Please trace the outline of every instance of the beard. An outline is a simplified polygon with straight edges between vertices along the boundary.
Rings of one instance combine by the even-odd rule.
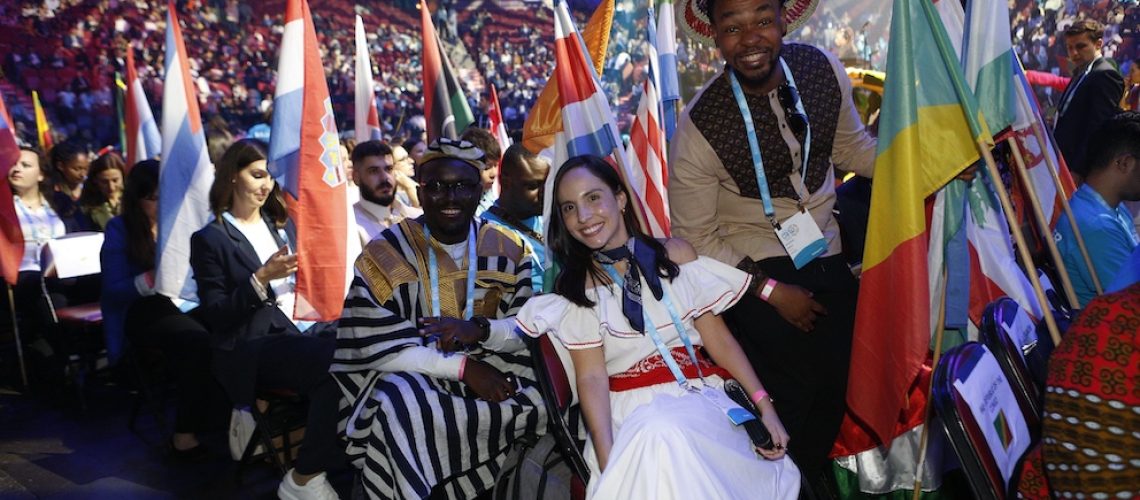
[[[370,189],[360,185],[360,192],[361,198],[379,205],[387,207],[391,206],[395,198],[395,191],[394,189],[385,194],[378,193],[379,189]]]

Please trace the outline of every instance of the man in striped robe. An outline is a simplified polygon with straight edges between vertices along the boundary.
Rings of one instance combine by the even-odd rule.
[[[425,216],[404,220],[386,230],[369,243],[355,263],[355,275],[338,328],[338,346],[331,372],[343,391],[341,428],[347,437],[349,455],[362,470],[364,491],[372,498],[471,498],[492,488],[511,446],[520,440],[532,440],[546,428],[546,417],[525,345],[515,332],[513,317],[532,292],[530,259],[520,238],[473,217],[482,191],[479,174],[483,153],[468,142],[439,139],[421,159],[419,190]]]

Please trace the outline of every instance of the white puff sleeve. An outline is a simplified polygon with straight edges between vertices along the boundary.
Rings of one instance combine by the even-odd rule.
[[[671,287],[680,302],[695,318],[707,312],[719,314],[733,305],[746,294],[752,277],[740,270],[709,257],[699,256],[697,259],[680,265],[680,272]]]
[[[550,334],[569,350],[597,347],[603,344],[598,317],[593,309],[575,305],[560,295],[552,294],[545,294],[530,298],[518,313],[516,319],[519,329],[526,335],[537,338],[545,334]]]

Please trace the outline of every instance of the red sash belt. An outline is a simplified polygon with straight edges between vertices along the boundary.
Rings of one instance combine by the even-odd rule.
[[[676,383],[676,379],[658,352],[641,360],[626,371],[609,377],[610,391],[619,392],[665,383]],[[698,372],[684,347],[670,348],[670,353],[687,379],[698,379]],[[726,380],[733,378],[727,370],[712,363],[700,350],[696,350],[697,359],[700,366],[701,373],[706,376],[716,375]]]

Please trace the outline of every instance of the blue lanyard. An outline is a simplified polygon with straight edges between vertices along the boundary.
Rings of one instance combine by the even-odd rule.
[[[467,241],[468,270],[466,284],[466,297],[463,320],[469,320],[473,317],[474,295],[474,288],[476,277],[476,241],[475,223],[471,224]],[[435,248],[431,243],[431,234],[430,229],[426,223],[423,227],[429,250],[429,276],[431,291],[433,317],[441,317],[441,306],[439,296],[439,273]]]
[[[32,229],[32,236],[33,240],[37,245],[41,245],[48,240],[54,238],[54,225],[52,222],[52,216],[54,212],[41,193],[41,206],[44,211],[45,216],[41,219],[31,213],[18,196],[13,195],[14,200],[14,204],[18,207]]]
[[[775,213],[772,203],[761,153],[753,119],[742,89],[733,70],[727,69],[733,93],[746,126],[747,135],[755,173],[763,204],[765,214],[772,226],[778,228],[779,224],[775,217]],[[811,133],[810,120],[805,118],[806,132],[801,159],[801,186],[806,194],[806,177],[811,145]],[[780,63],[786,77],[788,85],[793,89],[797,88],[792,74],[784,59],[780,56]],[[796,104],[797,111],[806,118],[808,117],[801,98]],[[801,208],[803,203],[802,195],[797,192]]]
[[[645,326],[658,351],[681,387],[689,388],[686,378],[660,337],[656,327],[648,315],[647,304],[643,304],[641,308]],[[703,379],[703,375],[692,343],[683,325],[681,318],[671,300],[671,295],[668,288],[664,283],[662,287],[663,295],[662,302],[667,309],[672,319],[672,323],[684,345],[697,371],[699,378]],[[605,265],[605,270],[620,290],[624,285],[623,279],[612,265]],[[627,265],[636,265],[630,261]]]
[[[1058,113],[1058,116],[1064,115],[1068,108],[1077,90],[1085,78],[1091,71],[1094,65],[1098,62],[1100,58],[1098,58],[1088,64],[1085,70],[1080,77],[1073,83],[1071,91],[1062,96],[1064,99],[1060,106]]]

